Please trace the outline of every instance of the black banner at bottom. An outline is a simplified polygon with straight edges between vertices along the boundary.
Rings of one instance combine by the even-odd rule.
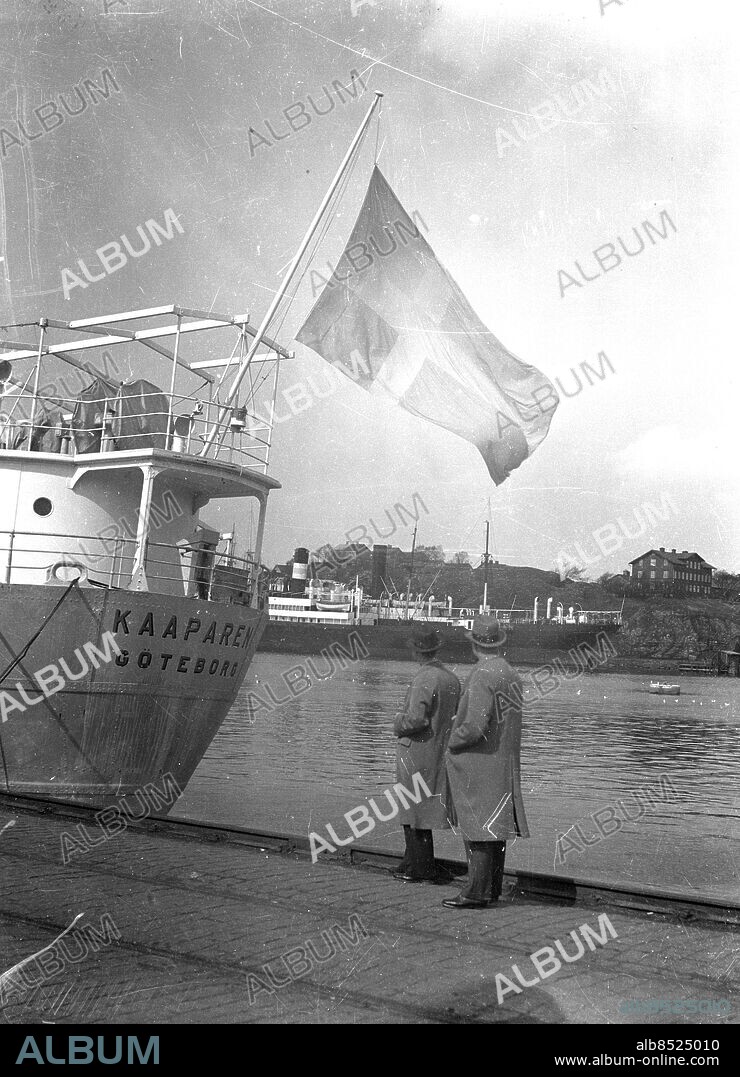
[[[234,1024],[50,1026],[50,1025],[0,1026],[0,1070],[7,1074],[12,1066],[35,1068],[41,1065],[81,1065],[113,1067],[188,1068],[202,1064],[231,1070],[231,1060],[245,1066],[259,1043],[259,1027],[274,1033],[272,1025]],[[738,1026],[704,1024],[537,1025],[538,1035],[527,1034],[525,1021],[512,1024],[495,1023],[485,1044],[525,1065],[529,1072],[577,1071],[616,1067],[638,1070],[668,1067],[716,1070],[737,1056]],[[342,1050],[341,1033],[346,1029],[352,1037],[348,1047],[356,1052],[361,1026],[331,1026],[331,1039],[319,1039],[323,1058]],[[384,1035],[383,1049],[374,1064],[397,1068],[401,1056]],[[314,1023],[302,1025],[306,1036],[295,1042],[304,1062]],[[419,1051],[422,1042],[413,1044],[414,1064],[424,1060]],[[437,1048],[432,1037],[428,1047]],[[274,1034],[264,1044],[274,1043]],[[477,1047],[475,1042],[466,1042],[466,1046]]]

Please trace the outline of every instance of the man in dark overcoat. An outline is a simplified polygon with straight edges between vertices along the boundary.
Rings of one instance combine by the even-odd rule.
[[[502,890],[506,842],[512,838],[529,836],[520,786],[520,756],[523,696],[521,679],[499,653],[506,640],[505,628],[492,616],[475,617],[469,636],[477,661],[464,687],[448,744],[447,770],[458,823],[464,839],[469,869],[468,882],[458,897],[443,901],[444,906],[455,908],[483,908],[498,900]]]
[[[396,717],[393,730],[398,738],[397,753],[397,782],[413,790],[413,776],[418,773],[430,791],[432,796],[423,795],[418,804],[412,803],[400,811],[399,820],[403,826],[406,844],[406,853],[394,876],[406,882],[432,881],[439,882],[448,880],[435,864],[432,830],[449,828],[453,821],[445,762],[445,750],[460,696],[460,681],[436,657],[442,641],[436,631],[420,628],[413,633],[410,644],[421,666],[406,694],[403,708]]]

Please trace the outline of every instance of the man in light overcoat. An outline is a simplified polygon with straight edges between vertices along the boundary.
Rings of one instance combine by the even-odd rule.
[[[529,836],[520,786],[520,756],[523,696],[521,679],[499,653],[506,639],[505,629],[494,616],[475,617],[470,638],[477,661],[464,687],[448,744],[447,770],[458,823],[465,843],[469,872],[468,882],[458,897],[445,900],[443,905],[453,908],[484,908],[498,900],[502,890],[506,843],[510,839]]]
[[[436,631],[420,628],[411,638],[410,644],[421,666],[408,689],[402,710],[396,717],[393,730],[398,738],[397,753],[397,782],[413,790],[413,775],[419,773],[432,795],[422,797],[418,804],[411,803],[399,813],[399,820],[403,826],[407,851],[394,876],[406,882],[436,882],[449,881],[449,876],[438,870],[434,860],[433,829],[449,829],[453,818],[445,762],[445,750],[460,696],[460,681],[436,657],[442,641]]]

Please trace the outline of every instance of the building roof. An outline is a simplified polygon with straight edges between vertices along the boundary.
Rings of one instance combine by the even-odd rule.
[[[651,549],[629,562],[630,565],[647,557],[654,554],[663,558],[673,565],[681,567],[689,560],[699,560],[706,568],[714,568],[702,557],[695,551],[682,551],[677,553],[675,549],[668,551],[663,548],[659,549]]]

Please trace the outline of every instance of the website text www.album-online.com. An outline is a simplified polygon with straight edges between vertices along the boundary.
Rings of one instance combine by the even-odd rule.
[[[621,1055],[612,1055],[605,1053],[589,1056],[554,1056],[555,1067],[607,1066],[719,1066],[719,1054],[708,1054],[709,1051],[718,1052],[720,1045],[719,1039],[680,1038],[676,1039],[651,1039],[639,1040],[635,1045],[635,1050],[645,1054]],[[674,1054],[678,1051],[691,1053]]]

